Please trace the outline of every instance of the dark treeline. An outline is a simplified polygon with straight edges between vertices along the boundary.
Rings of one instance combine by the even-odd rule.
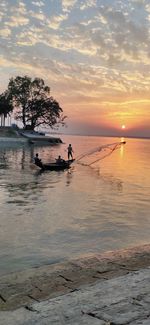
[[[1,126],[5,126],[5,119],[13,113],[16,120],[20,120],[23,124],[23,128],[33,130],[37,127],[41,125],[48,126],[52,128],[57,127],[59,124],[64,125],[66,116],[63,115],[63,110],[60,106],[58,102],[50,95],[50,88],[45,84],[44,80],[39,78],[32,79],[27,76],[22,77],[18,76],[15,78],[11,78],[9,82],[8,87],[4,93],[0,94],[0,108]]]

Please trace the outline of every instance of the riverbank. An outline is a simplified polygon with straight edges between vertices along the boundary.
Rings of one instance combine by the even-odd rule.
[[[22,145],[42,145],[46,146],[48,145],[52,146],[53,145],[57,145],[62,143],[62,141],[60,138],[56,137],[52,137],[46,136],[43,134],[39,132],[33,131],[25,131],[22,129],[18,129],[20,128],[15,129],[12,127],[0,127],[0,148],[5,146],[8,147],[12,147]]]
[[[123,250],[108,252],[101,254],[90,255],[82,256],[81,258],[68,261],[64,263],[52,265],[48,265],[36,268],[29,269],[22,272],[11,273],[5,276],[1,276],[0,281],[0,310],[13,310],[22,307],[27,307],[36,302],[40,303],[41,301],[78,291],[88,285],[93,285],[98,282],[102,282],[115,278],[128,275],[130,272],[134,272],[146,268],[150,266],[150,245],[146,245]]]

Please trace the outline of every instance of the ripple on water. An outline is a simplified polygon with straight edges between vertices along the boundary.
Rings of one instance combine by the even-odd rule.
[[[31,166],[32,158],[37,150],[44,161],[57,157],[59,153],[65,157],[65,145],[54,148],[49,147],[43,148],[22,148],[6,149],[7,163],[0,166],[0,245],[1,249],[0,256],[0,266],[1,272],[9,272],[10,266],[14,270],[55,262],[91,252],[101,252],[107,250],[122,248],[149,242],[150,232],[149,212],[150,206],[149,197],[150,191],[149,178],[149,140],[142,140],[136,146],[136,139],[129,139],[123,153],[118,150],[106,159],[100,162],[91,168],[77,164],[68,171],[60,172],[45,172],[35,171]],[[101,142],[108,143],[115,142],[116,139],[89,137],[78,137],[66,138],[65,143],[72,143],[76,156],[92,147],[98,146]]]

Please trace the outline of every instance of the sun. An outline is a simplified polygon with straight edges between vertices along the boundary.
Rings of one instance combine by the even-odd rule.
[[[122,125],[121,128],[124,129],[127,127],[124,125]]]

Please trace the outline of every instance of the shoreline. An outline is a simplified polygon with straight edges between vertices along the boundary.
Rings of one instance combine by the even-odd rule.
[[[76,259],[73,259],[66,262],[38,267],[8,274],[0,277],[0,310],[12,310],[29,305],[35,302],[40,302],[47,299],[58,297],[65,294],[77,291],[87,285],[93,284],[98,281],[100,282],[125,275],[129,274],[131,272],[140,270],[150,266],[150,244],[145,244],[147,245],[133,247],[128,249],[123,249],[115,251],[108,251],[104,253],[96,254],[88,254]]]
[[[50,139],[44,139],[40,140],[34,139],[33,140],[28,138],[18,137],[0,137],[0,148],[4,148],[2,147],[6,146],[6,148],[23,145],[24,146],[38,145],[39,146],[49,146],[58,145],[63,143],[61,139],[59,143],[58,138],[50,137],[48,138]]]

